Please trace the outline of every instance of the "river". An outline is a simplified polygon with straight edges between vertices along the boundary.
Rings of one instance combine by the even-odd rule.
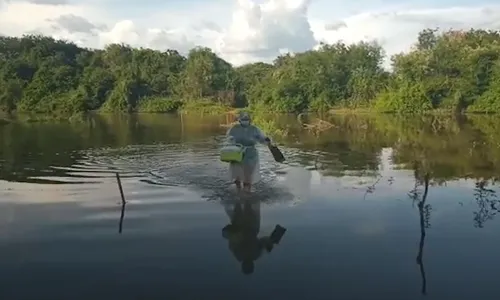
[[[302,122],[319,125],[304,130],[296,117],[262,118],[257,121],[277,142],[287,159],[285,163],[274,162],[267,148],[260,146],[262,179],[251,195],[239,194],[228,180],[227,165],[218,160],[218,150],[230,120],[226,117],[154,115],[95,116],[83,123],[10,123],[0,127],[0,298],[8,300],[53,299],[329,299],[422,299],[497,299],[497,267],[494,262],[500,252],[499,220],[494,217],[499,211],[497,179],[500,172],[500,121],[488,116],[462,117],[408,117],[360,115],[329,117],[324,124],[311,117]],[[120,179],[126,203],[122,203],[116,173]]]

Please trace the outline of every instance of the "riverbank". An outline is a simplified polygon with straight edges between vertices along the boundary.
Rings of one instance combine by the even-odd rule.
[[[495,115],[500,114],[500,110],[496,113],[489,111],[467,110],[466,108],[463,112],[458,112],[454,109],[437,109],[427,110],[422,112],[416,113],[404,113],[381,111],[374,108],[333,108],[327,111],[329,114],[342,115],[357,115],[376,114],[399,115],[406,115],[410,116],[421,115],[434,115],[438,116],[463,115]]]
[[[150,98],[139,104],[135,110],[128,112],[108,110],[104,109],[72,114],[62,114],[58,113],[48,114],[11,113],[10,117],[0,117],[0,125],[5,125],[15,121],[27,122],[31,123],[36,122],[76,122],[85,121],[90,115],[119,115],[142,114],[174,114],[200,116],[222,116],[226,121],[221,126],[230,126],[236,119],[236,117],[240,111],[247,111],[251,113],[256,124],[263,128],[273,131],[275,131],[271,129],[279,127],[272,124],[276,116],[289,116],[293,119],[301,120],[305,116],[314,116],[315,119],[326,120],[331,116],[340,115],[361,115],[359,116],[377,115],[420,116],[444,116],[442,117],[461,115],[493,115],[495,113],[474,111],[470,112],[466,110],[462,112],[458,113],[454,110],[448,109],[435,109],[413,114],[390,112],[382,112],[374,108],[369,107],[349,108],[336,107],[322,112],[284,113],[279,113],[251,107],[237,108],[208,100],[195,100],[182,102],[172,98]],[[286,134],[286,130],[280,130],[275,133],[281,135]],[[303,125],[309,129],[313,124],[305,122]]]

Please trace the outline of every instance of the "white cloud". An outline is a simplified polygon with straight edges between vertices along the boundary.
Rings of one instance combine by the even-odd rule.
[[[268,61],[285,51],[297,52],[311,49],[321,41],[332,43],[341,39],[348,43],[364,40],[379,40],[389,55],[406,50],[415,42],[418,32],[424,28],[431,27],[466,29],[471,28],[500,29],[500,5],[487,4],[481,5],[481,1],[462,0],[461,3],[472,1],[468,7],[446,7],[445,2],[441,3],[440,8],[418,8],[408,1],[401,1],[395,6],[389,6],[383,1],[376,2],[378,10],[373,12],[374,2],[361,1],[355,5],[341,1],[303,0],[216,0],[209,1],[189,0],[180,7],[170,5],[148,5],[148,0],[142,0],[141,5],[129,1],[117,2],[110,1],[80,0],[75,4],[62,0],[0,0],[0,34],[14,35],[18,36],[24,33],[38,32],[75,41],[90,47],[102,47],[108,43],[116,42],[158,49],[173,48],[185,53],[189,49],[197,45],[210,47],[232,63],[238,64],[261,60]],[[338,19],[324,19],[325,15],[334,16]],[[370,11],[360,11],[360,7],[367,7]],[[140,6],[140,12],[134,13]],[[117,5],[114,10],[111,5]]]
[[[65,14],[61,15],[54,19],[47,19],[47,21],[54,23],[52,29],[58,30],[65,31],[69,33],[76,33],[93,34],[97,31],[101,30],[105,30],[108,28],[104,25],[97,25],[92,23],[86,19],[80,16],[77,16],[73,14]]]
[[[191,49],[197,45],[190,40],[189,40],[182,30],[171,30],[155,28],[141,28],[135,25],[133,21],[129,20],[125,20],[117,23],[108,31],[101,32],[99,38],[100,46],[103,47],[108,44],[113,43],[125,43],[137,47],[146,47],[156,49],[175,49],[182,53],[186,53]]]
[[[70,2],[67,0],[29,0],[28,2],[35,4],[50,5],[62,5],[67,4]]]
[[[332,31],[326,30],[325,27],[332,23],[317,22],[315,28],[316,38],[321,41],[328,42],[333,42],[338,40],[342,40],[348,43],[356,42],[362,40],[366,41],[373,40],[377,40],[382,44],[389,55],[403,51],[407,51],[416,40],[418,34],[422,29],[439,27],[442,30],[479,28],[500,30],[500,5],[487,7],[459,7],[436,9],[428,9],[397,11],[390,11],[371,13],[364,13],[349,17],[343,20],[344,26]]]
[[[275,57],[279,53],[281,49],[287,49],[292,52],[299,52],[308,50],[315,46],[316,42],[307,17],[307,11],[310,1],[306,0],[272,0],[260,5],[254,3],[249,0],[238,0],[239,6],[233,14],[231,25],[227,31],[221,38],[217,49],[233,61],[237,59],[231,59],[232,55],[238,57],[238,60],[245,59],[244,62],[267,59],[270,57]]]
[[[120,43],[122,42],[133,46],[137,46],[141,41],[141,34],[139,33],[137,28],[133,21],[129,20],[125,20],[117,23],[110,29],[110,31],[100,33],[101,40],[103,44],[114,43]]]
[[[3,2],[8,3],[16,3],[23,2],[35,4],[46,5],[64,5],[69,3],[69,1],[67,0],[3,0]],[[1,0],[0,3],[2,2]]]
[[[89,7],[81,5],[51,5],[35,4],[27,2],[8,2],[0,7],[0,33],[8,35],[18,36],[28,32],[36,31],[51,35],[60,34],[63,29],[54,28],[55,24],[53,20],[68,15],[79,17],[83,19],[88,19],[87,16],[100,16],[98,8]]]

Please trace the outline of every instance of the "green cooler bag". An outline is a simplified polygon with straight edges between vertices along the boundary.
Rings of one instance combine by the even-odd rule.
[[[237,163],[242,162],[244,153],[244,148],[243,146],[238,144],[239,145],[226,145],[221,148],[220,153],[220,160],[224,162],[233,163]]]

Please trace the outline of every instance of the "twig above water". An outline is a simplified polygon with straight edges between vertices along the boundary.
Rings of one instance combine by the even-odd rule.
[[[122,204],[125,204],[126,203],[123,190],[121,182],[120,176],[118,172],[115,173],[119,189],[121,197]]]
[[[118,172],[116,172],[115,175],[116,175],[117,183],[119,188],[121,199],[121,212],[119,224],[119,229],[118,231],[120,235],[122,233],[124,216],[125,214],[125,210],[126,202],[122,186],[120,176]]]

